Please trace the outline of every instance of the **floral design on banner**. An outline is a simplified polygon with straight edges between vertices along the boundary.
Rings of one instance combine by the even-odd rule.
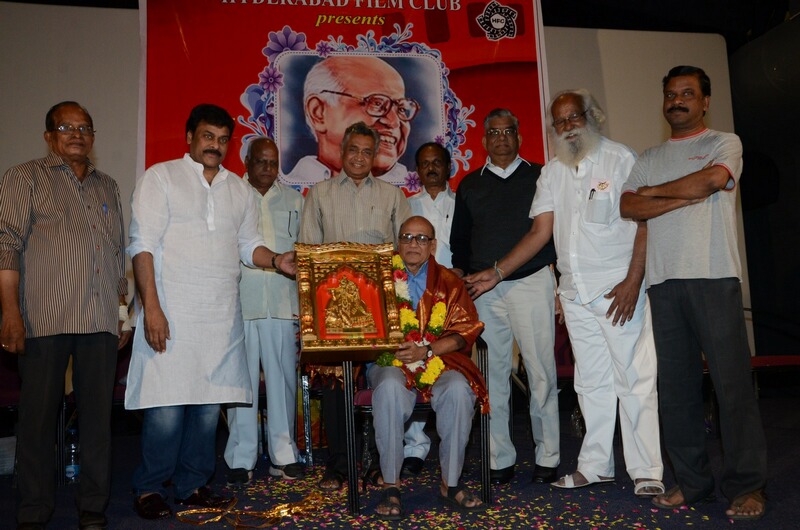
[[[469,117],[476,111],[474,105],[465,106],[450,87],[448,78],[449,70],[442,60],[440,51],[420,42],[411,41],[413,24],[408,23],[403,30],[398,23],[394,25],[395,32],[376,40],[374,31],[370,30],[356,37],[357,45],[347,44],[342,37],[329,36],[327,41],[319,41],[313,49],[309,48],[306,33],[293,31],[287,24],[279,31],[268,32],[268,41],[262,52],[267,60],[267,65],[258,75],[258,82],[248,86],[240,97],[240,101],[250,115],[238,115],[237,122],[251,131],[243,136],[240,157],[244,159],[249,142],[257,137],[275,138],[275,103],[278,90],[284,85],[283,74],[274,64],[278,56],[287,51],[311,52],[324,59],[332,53],[353,52],[358,53],[428,55],[440,65],[443,87],[443,98],[442,105],[445,110],[446,135],[434,140],[449,150],[452,160],[451,177],[461,169],[469,171],[472,154],[471,150],[462,151],[461,147],[466,141],[466,133],[469,127],[476,127],[476,122]],[[410,172],[402,188],[411,193],[419,191],[419,178]]]

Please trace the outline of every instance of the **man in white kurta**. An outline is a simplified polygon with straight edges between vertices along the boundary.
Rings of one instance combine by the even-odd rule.
[[[574,384],[586,425],[586,433],[578,459],[577,470],[553,483],[554,487],[571,489],[614,480],[613,438],[616,424],[618,402],[621,411],[619,417],[626,466],[637,495],[655,495],[663,492],[656,387],[656,359],[650,314],[643,286],[646,226],[620,217],[619,204],[622,187],[636,159],[633,151],[600,135],[599,128],[606,117],[587,90],[580,89],[557,94],[551,106],[552,128],[549,132],[554,142],[556,155],[542,170],[530,212],[534,222],[530,231],[514,249],[496,265],[501,274],[510,274],[518,261],[535,252],[553,236],[561,279],[558,290],[576,362]],[[490,269],[466,281],[491,280],[488,284],[474,283],[470,291],[479,294],[492,284],[499,273]]]
[[[279,268],[289,273],[294,273],[293,257],[268,251],[258,231],[258,211],[248,184],[221,166],[235,124],[226,111],[213,105],[199,105],[193,109],[185,128],[189,152],[183,158],[154,165],[137,181],[133,197],[129,253],[133,260],[140,305],[125,401],[127,409],[143,409],[142,463],[133,476],[134,508],[141,517],[149,519],[169,517],[171,509],[164,501],[167,494],[164,483],[171,481],[178,504],[212,507],[228,502],[205,487],[215,468],[215,435],[220,403],[251,403],[252,396],[245,356],[243,328],[238,287],[240,261],[250,266]]]
[[[269,474],[289,480],[302,477],[305,469],[298,462],[298,452],[295,439],[297,379],[297,331],[298,300],[296,281],[275,271],[249,267],[242,263],[239,287],[244,325],[245,348],[253,398],[253,405],[231,406],[228,411],[229,436],[224,455],[230,469],[228,484],[234,486],[250,483],[258,457],[258,415],[257,398],[260,380],[260,364],[264,371],[266,387],[266,444],[270,460]],[[250,143],[245,161],[247,172],[245,179],[258,206],[260,215],[259,230],[269,248],[279,252],[291,251],[297,238],[304,197],[299,192],[278,182],[278,149],[270,138],[258,138]]]

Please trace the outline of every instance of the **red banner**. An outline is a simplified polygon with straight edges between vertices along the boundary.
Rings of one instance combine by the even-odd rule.
[[[238,123],[224,166],[242,175],[247,142],[257,136],[270,136],[278,144],[281,160],[281,180],[302,190],[340,170],[339,147],[344,127],[362,120],[378,129],[382,139],[372,173],[413,193],[420,189],[413,156],[420,144],[434,140],[446,146],[453,157],[453,188],[464,174],[484,165],[486,156],[482,144],[484,116],[495,107],[507,107],[520,118],[521,155],[530,161],[545,162],[537,33],[540,29],[535,0],[520,3],[477,0],[156,0],[143,2],[141,11],[146,30],[146,91],[145,166],[181,156],[186,151],[185,122],[192,107],[199,103],[214,103],[227,109]]]

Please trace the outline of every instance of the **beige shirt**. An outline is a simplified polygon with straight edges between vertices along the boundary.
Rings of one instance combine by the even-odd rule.
[[[318,183],[310,189],[304,206],[298,242],[312,244],[340,242],[350,242],[372,244],[392,242],[396,245],[399,226],[412,215],[410,207],[404,193],[398,188],[370,175],[363,180],[360,186],[356,185],[352,179],[343,172],[335,178]]]
[[[241,263],[242,276],[239,285],[243,319],[248,320],[268,318],[293,319],[298,313],[298,302],[296,282],[289,278],[274,271],[249,267]],[[276,181],[263,196],[254,188],[250,187],[260,210],[260,218],[259,231],[269,249],[281,253],[292,250],[298,234],[303,203],[303,196],[292,188]]]

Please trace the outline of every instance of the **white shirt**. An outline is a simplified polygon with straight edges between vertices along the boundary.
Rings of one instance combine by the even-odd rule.
[[[491,158],[487,157],[486,163],[480,172],[482,173],[484,169],[488,169],[501,178],[505,179],[512,175],[519,165],[524,161],[527,163],[525,160],[518,156],[517,156],[513,162],[506,168],[502,168],[492,163]]]
[[[309,155],[301,158],[287,175],[283,176],[281,180],[286,183],[294,185],[311,186],[319,182],[329,179],[332,175],[331,169],[319,161],[316,156]]]
[[[132,258],[143,251],[153,254],[156,286],[161,306],[168,321],[171,338],[167,341],[165,353],[157,354],[144,338],[143,312],[139,312],[126,393],[126,408],[134,409],[186,404],[249,403],[252,397],[245,355],[243,325],[239,295],[240,260],[251,267],[253,250],[264,243],[258,232],[258,210],[249,184],[221,167],[210,186],[203,175],[203,167],[187,154],[184,158],[154,165],[137,181],[132,200],[129,254]]]
[[[242,277],[239,285],[243,319],[250,320],[267,318],[294,319],[298,313],[298,301],[296,281],[272,270],[253,268],[241,264]],[[268,248],[278,253],[292,250],[298,235],[303,203],[303,196],[292,188],[275,181],[263,196],[254,188],[250,187],[260,209],[260,221],[259,230]]]
[[[418,193],[408,198],[409,204],[414,215],[422,216],[429,220],[434,226],[437,243],[435,259],[438,263],[448,268],[452,268],[452,253],[450,247],[450,235],[455,204],[455,194],[447,184],[445,190],[438,193],[434,200],[425,188]]]
[[[635,161],[636,154],[626,146],[603,137],[597,149],[581,161],[577,168],[568,167],[556,158],[545,165],[537,182],[537,189],[530,212],[531,219],[544,212],[554,212],[553,236],[557,255],[557,266],[561,275],[558,291],[572,301],[579,293],[582,303],[589,303],[624,279],[629,268],[637,226],[634,221],[620,218],[619,204],[622,188]]]

